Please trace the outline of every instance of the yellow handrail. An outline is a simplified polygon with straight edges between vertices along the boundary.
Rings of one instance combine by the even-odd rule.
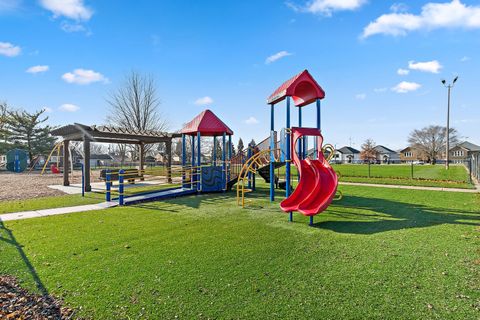
[[[238,175],[237,188],[237,205],[240,205],[240,198],[242,202],[242,208],[245,204],[245,193],[251,191],[251,189],[245,189],[245,181],[248,180],[248,173],[253,173],[254,175],[257,171],[257,167],[260,167],[269,164],[271,160],[270,153],[273,152],[275,161],[278,161],[278,157],[276,157],[277,153],[279,154],[280,149],[268,149],[259,152],[253,155],[248,159],[246,161],[242,167]],[[268,161],[265,163],[260,162],[260,157],[265,157],[264,160]]]

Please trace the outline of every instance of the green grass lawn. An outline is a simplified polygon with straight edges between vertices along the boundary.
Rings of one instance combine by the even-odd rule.
[[[439,180],[444,180],[462,182],[469,182],[469,177],[466,168],[462,165],[451,165],[449,170],[445,170],[444,165],[413,165],[413,178],[416,179]],[[389,165],[370,165],[370,177],[379,178],[398,178],[411,179],[412,175],[412,169],[411,165],[400,165],[393,164]],[[338,164],[333,166],[336,171],[340,172],[342,176],[349,177],[368,177],[368,165],[358,164]]]
[[[410,186],[431,187],[450,188],[469,189],[473,189],[476,187],[474,185],[466,182],[452,181],[429,180],[417,179],[390,178],[375,178],[342,176],[340,179],[340,182],[347,182],[366,183],[375,184],[398,185]]]
[[[238,208],[233,193],[193,196],[106,210],[7,222],[0,229],[0,274],[13,274],[20,278],[24,286],[45,291],[63,298],[68,305],[77,308],[80,316],[104,319],[150,318],[154,319],[191,318],[336,319],[368,318],[385,319],[477,319],[480,314],[480,195],[474,194],[343,186],[344,198],[315,219],[315,227],[308,227],[306,218],[295,213],[295,223],[289,223],[276,203],[270,204],[266,198],[267,188],[249,195],[251,208]]]

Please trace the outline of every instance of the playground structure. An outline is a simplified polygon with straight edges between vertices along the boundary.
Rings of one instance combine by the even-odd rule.
[[[310,225],[313,225],[313,216],[325,210],[334,198],[337,190],[338,177],[323,155],[328,148],[331,156],[335,153],[333,147],[329,145],[322,148],[323,140],[321,133],[321,99],[325,98],[325,93],[308,71],[304,70],[285,82],[271,94],[267,101],[271,110],[270,137],[270,148],[265,150],[255,150],[256,154],[247,160],[239,176],[239,182],[237,186],[237,203],[245,205],[245,193],[253,191],[256,172],[264,176],[267,172],[270,177],[266,181],[270,183],[270,201],[274,201],[275,190],[280,184],[274,172],[276,168],[285,165],[285,176],[284,187],[286,194],[286,198],[280,205],[281,209],[289,214],[289,220],[293,222],[293,211],[298,211],[303,214],[310,217]],[[280,147],[278,145],[274,123],[274,118],[275,105],[286,99],[286,127],[281,130]],[[316,128],[302,128],[302,108],[316,102]],[[300,179],[297,187],[294,192],[291,187],[291,168],[292,156],[294,164],[297,166]],[[291,100],[298,109],[298,127],[291,127],[290,110]],[[312,155],[312,159],[308,157],[307,135],[315,137]],[[245,189],[245,180],[249,185]]]
[[[8,151],[6,155],[6,168],[7,170],[15,173],[19,173],[24,171],[27,167],[27,161],[28,157],[27,153],[23,150],[19,149],[13,149],[9,151]]]
[[[82,178],[82,189],[90,192],[90,142],[127,143],[139,145],[140,162],[138,167],[133,169],[105,169],[102,173],[102,177],[105,181],[105,196],[107,201],[117,200],[121,206],[146,201],[152,201],[193,194],[215,192],[225,192],[237,184],[237,203],[244,206],[246,193],[255,191],[256,174],[260,175],[270,186],[270,201],[275,201],[275,188],[285,189],[286,198],[280,203],[280,208],[289,214],[289,220],[293,222],[293,212],[297,211],[310,217],[310,225],[313,225],[313,216],[325,210],[335,197],[339,178],[328,162],[335,151],[331,145],[323,145],[323,137],[321,133],[321,99],[325,98],[325,93],[308,71],[304,70],[281,85],[267,100],[271,111],[270,136],[254,146],[249,146],[232,157],[232,139],[233,131],[210,110],[203,111],[184,126],[180,133],[166,133],[149,131],[139,132],[120,128],[89,126],[78,124],[70,125],[53,130],[52,134],[63,137],[63,167],[68,169],[69,159],[69,141],[83,141],[84,168]],[[135,183],[135,179],[145,182],[158,176],[154,169],[144,169],[145,147],[149,143],[165,143],[168,156],[168,163],[166,173],[168,182],[172,184],[172,176],[179,177],[178,186],[167,188],[153,186],[147,190],[129,193],[125,192],[125,182]],[[286,100],[286,125],[280,132],[280,138],[278,141],[274,123],[275,105]],[[316,127],[311,128],[302,127],[302,107],[316,103]],[[180,167],[172,168],[171,155],[172,138],[181,138],[182,155]],[[202,138],[213,138],[212,159],[206,159],[202,152]],[[292,100],[298,111],[298,127],[291,127],[290,110]],[[292,183],[291,164],[293,160],[300,178],[297,187],[293,190]],[[285,165],[284,181],[274,171]],[[63,170],[64,185],[69,185],[68,170]],[[313,150],[309,151],[307,137],[314,137]],[[113,190],[113,183],[118,179],[118,190]],[[329,157],[325,158],[325,152],[329,150]],[[59,146],[53,150],[61,151]]]
[[[233,131],[225,124],[210,110],[205,110],[184,126],[181,131],[182,147],[182,164],[180,168],[171,170],[170,174],[181,176],[181,186],[158,190],[143,192],[129,196],[125,196],[125,180],[132,176],[138,174],[147,176],[153,174],[152,170],[124,170],[122,169],[117,173],[119,182],[118,193],[118,201],[120,205],[126,205],[146,201],[151,201],[199,193],[219,192],[223,192],[230,188],[232,184],[236,182],[236,176],[232,177],[231,172],[230,159],[232,158],[231,139]],[[202,138],[206,137],[213,138],[213,153],[210,162],[202,158]],[[112,173],[109,169],[106,174],[106,200],[111,202],[113,192],[112,189]],[[217,146],[221,137],[220,149],[221,153],[221,158],[217,160]],[[227,145],[227,135],[228,137],[228,148]]]

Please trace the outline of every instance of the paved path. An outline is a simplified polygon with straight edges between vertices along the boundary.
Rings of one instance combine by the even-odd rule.
[[[80,212],[96,210],[100,210],[108,208],[117,206],[119,204],[116,202],[102,202],[104,203],[85,205],[59,208],[38,210],[34,211],[27,211],[12,213],[4,214],[0,215],[0,221],[8,221],[33,218],[55,215],[66,214]]]
[[[339,182],[340,185],[362,186],[375,187],[387,188],[400,189],[421,190],[440,191],[450,192],[471,193],[475,193],[480,192],[480,189],[477,185],[477,189],[468,189],[452,188],[434,187],[412,186],[395,185],[377,184],[364,183],[346,182]]]

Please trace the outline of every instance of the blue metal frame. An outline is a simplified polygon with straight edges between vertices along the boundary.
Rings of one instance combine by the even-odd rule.
[[[197,180],[196,169],[194,169],[195,165],[195,136],[192,135],[191,138],[192,149],[191,152],[191,181],[190,188],[194,189],[194,186],[196,190],[196,182]]]
[[[273,152],[275,142],[274,139],[274,104],[271,104],[271,118],[270,139],[270,150],[271,148],[270,155],[270,201],[274,201],[275,188],[274,177],[274,150]]]
[[[227,169],[226,164],[226,134],[224,131],[222,138],[222,170],[222,180],[225,184],[223,188],[224,190],[224,192],[227,188],[227,184],[226,177],[227,177],[226,172]]]
[[[213,160],[213,166],[216,166],[217,155],[216,154],[217,141],[216,136],[213,136],[213,158],[212,156]]]
[[[231,135],[229,135],[228,138],[228,146],[229,144],[228,151],[228,161],[227,178],[227,182],[230,181],[231,173],[231,163],[230,163],[232,156],[232,142]]]
[[[111,201],[111,173],[109,169],[107,169],[105,174],[106,192],[106,201],[109,202]]]
[[[186,138],[185,134],[182,134],[182,186],[185,187],[185,183],[186,177],[185,173],[186,159]]]
[[[120,169],[119,172],[119,205],[122,206],[124,205],[124,177],[125,171],[122,169]]]
[[[291,164],[291,157],[290,153],[291,149],[290,140],[290,133],[291,135],[290,128],[290,96],[286,96],[286,126],[287,130],[286,143],[287,146],[286,151],[286,197],[289,197],[291,188],[290,186]],[[289,220],[293,222],[293,214],[291,211],[289,214]]]
[[[201,135],[199,131],[197,134],[197,172],[200,173],[201,171]],[[201,191],[201,178],[197,180],[197,190]],[[196,176],[199,177],[201,177],[201,175]]]

